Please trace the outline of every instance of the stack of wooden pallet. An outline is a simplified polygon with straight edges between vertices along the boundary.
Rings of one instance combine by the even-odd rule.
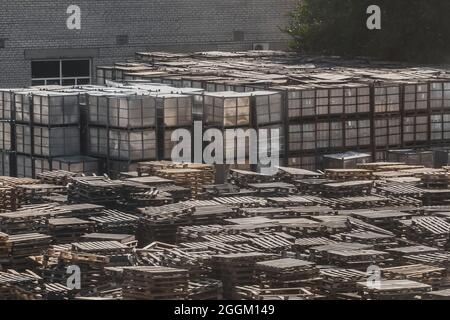
[[[373,284],[366,281],[364,282],[358,282],[357,284],[359,292],[363,299],[378,300],[408,300],[420,297],[431,290],[431,286],[426,284],[409,280],[381,280],[378,284],[376,283]]]
[[[169,161],[148,161],[146,162],[139,162],[138,165],[137,170],[138,176],[155,176],[157,171],[169,168],[174,165],[174,163]]]
[[[295,193],[296,189],[295,185],[289,183],[281,182],[270,182],[268,183],[249,183],[248,186],[250,189],[255,191],[257,196],[263,196],[261,197],[270,196],[277,196],[288,195],[291,193]]]
[[[264,232],[260,233],[248,236],[249,244],[265,252],[276,253],[280,254],[291,251],[295,240],[295,237],[287,234],[283,232]]]
[[[42,274],[49,279],[55,279],[55,282],[60,281],[64,284],[67,278],[67,267],[75,265],[80,268],[81,282],[81,288],[80,292],[84,294],[99,291],[104,286],[108,286],[110,280],[104,269],[110,265],[110,258],[107,256],[73,250],[72,245],[67,245],[66,247],[56,248],[55,253],[50,253],[56,257],[56,263],[48,264],[49,265],[41,270]]]
[[[17,211],[0,214],[0,231],[11,234],[21,234],[33,232],[46,233],[48,229],[48,220],[52,218],[67,214],[70,212],[60,207],[49,205],[45,205],[47,206],[31,207]]]
[[[89,217],[88,220],[95,222],[95,229],[97,232],[110,233],[130,233],[135,234],[137,230],[139,221],[139,217],[138,216],[126,213],[113,209],[106,209],[101,212],[101,214]]]
[[[15,204],[16,208],[20,207],[22,205],[23,201],[23,195],[22,191],[18,190],[17,191],[17,186],[22,185],[27,185],[38,184],[41,182],[38,180],[26,178],[19,178],[3,176],[0,176],[0,185],[3,187],[9,187],[15,189]]]
[[[379,172],[380,171],[386,171],[385,167],[390,167],[394,166],[405,165],[405,163],[401,162],[375,162],[371,163],[361,163],[357,164],[357,168],[359,169],[363,169],[368,170]]]
[[[40,203],[45,202],[44,197],[48,197],[54,195],[62,195],[66,194],[67,188],[61,185],[47,184],[33,184],[29,185],[17,185],[17,191],[21,196],[21,204],[27,204]]]
[[[193,212],[193,205],[189,205],[184,203],[179,203],[162,206],[163,207],[152,207],[140,209],[143,216],[140,218],[137,237],[139,241],[142,245],[146,245],[155,241],[159,241],[167,243],[175,243],[177,228],[179,227],[188,225],[188,216]]]
[[[276,181],[278,179],[276,176],[263,174],[245,170],[234,169],[230,171],[230,177],[232,184],[236,185],[243,188],[247,188],[249,184],[254,183],[268,183]]]
[[[68,187],[68,193],[69,201],[75,203],[109,204],[110,205],[119,201],[122,197],[123,184],[119,181],[114,181],[104,177],[92,176],[94,177],[72,177]]]
[[[201,194],[202,186],[204,185],[211,184],[210,177],[204,175],[204,173],[202,170],[185,168],[177,169],[169,169],[159,170],[156,174],[164,178],[172,180],[178,185],[182,186],[186,186],[190,188],[192,193],[192,198],[197,198]]]
[[[18,205],[18,200],[16,196],[16,191],[14,188],[0,185],[0,212],[10,211],[14,211],[17,209]]]
[[[293,246],[293,251],[299,253],[303,253],[307,250],[312,247],[316,247],[325,245],[336,244],[337,242],[331,239],[324,237],[303,237],[295,240],[295,242]]]
[[[358,180],[371,180],[372,178],[372,171],[363,169],[326,169],[325,172],[325,178],[327,179],[339,181]]]
[[[210,263],[211,257],[215,252],[204,247],[196,248],[188,248],[180,246],[179,247],[165,244],[164,246],[158,248],[157,243],[153,243],[143,249],[137,249],[136,253],[138,257],[138,261],[140,261],[145,265],[163,266],[183,269],[188,270],[190,279],[203,279],[211,277],[211,268]]]
[[[422,175],[421,180],[422,185],[426,188],[448,188],[450,184],[450,173],[446,172],[430,172]]]
[[[444,247],[446,246],[449,238],[450,232],[450,223],[441,218],[434,216],[428,216],[424,217],[414,217],[410,220],[402,220],[401,222],[404,226],[404,235],[410,239],[415,240],[421,243],[433,246]]]
[[[208,279],[203,279],[199,280],[189,281],[188,294],[188,300],[222,300],[223,296],[223,287],[222,282],[218,280]]]
[[[62,244],[70,243],[74,242],[79,241],[81,236],[85,234],[90,233],[94,230],[94,222],[82,220],[77,218],[58,218],[56,219],[50,219],[48,222],[48,232],[54,239],[55,243]]]
[[[248,285],[244,286],[236,286],[236,295],[239,299],[248,300],[271,300],[269,301],[278,300],[320,300],[325,298],[324,296],[315,293],[305,288],[298,288],[288,289],[284,288],[278,289],[263,289],[256,285]]]
[[[338,241],[358,243],[366,244],[374,246],[374,248],[381,250],[388,248],[394,247],[398,245],[396,238],[393,234],[385,234],[369,231],[361,231],[356,231],[340,233],[331,236],[332,238]]]
[[[397,210],[372,210],[368,210],[352,211],[351,215],[365,222],[373,225],[382,228],[393,231],[398,230],[399,226],[399,221],[409,219],[411,218],[412,214],[406,212],[402,212]]]
[[[319,263],[321,263],[338,266],[344,268],[351,269],[355,269],[363,271],[367,270],[367,267],[371,265],[386,266],[393,261],[389,256],[389,253],[370,249],[372,245],[353,243],[339,243],[335,244],[325,245],[311,248],[310,259]]]
[[[277,257],[274,255],[256,252],[252,252],[250,253],[226,254],[213,256],[213,268],[214,278],[222,280],[224,287],[224,297],[227,299],[233,299],[237,298],[235,286],[255,284],[254,273],[256,263],[258,262],[276,259]]]
[[[183,226],[178,228],[177,233],[177,243],[199,241],[202,236],[209,235],[214,235],[226,233],[226,232],[222,225],[215,224],[217,225],[188,226]]]
[[[413,265],[407,265],[382,269],[382,276],[387,279],[392,280],[410,280],[419,282],[430,285],[435,289],[439,289],[441,286],[446,284],[447,272],[446,268],[439,267],[426,265],[422,264],[417,264]]]
[[[17,270],[22,270],[30,266],[31,262],[28,260],[28,256],[39,255],[48,248],[51,242],[51,237],[43,234],[31,233],[32,234],[12,235],[7,235],[3,234],[0,237],[0,265],[4,268],[13,268]]]
[[[129,265],[128,257],[132,252],[134,248],[117,241],[111,240],[109,241],[100,241],[76,242],[71,244],[71,253],[74,254],[84,253],[99,256],[107,257],[109,261],[109,266],[124,265]]]
[[[340,196],[347,196],[368,195],[372,192],[373,182],[365,180],[363,181],[350,181],[330,183],[326,183],[321,185],[321,194],[331,197]]]
[[[268,288],[272,289],[279,288],[297,288],[314,285],[319,279],[319,271],[314,263],[296,259],[285,258],[287,259],[281,259],[259,262],[256,265],[255,272],[255,276],[261,288]]]
[[[20,273],[13,270],[9,270],[6,272],[0,272],[0,300],[36,300],[43,297],[40,295],[39,288],[42,283],[42,278],[35,274],[30,271]]]
[[[428,252],[430,253],[404,255],[404,261],[409,264],[422,264],[441,267],[445,268],[449,273],[450,269],[450,252]]]
[[[76,173],[71,172],[62,170],[57,170],[55,171],[47,171],[40,173],[37,174],[37,178],[42,182],[40,183],[49,184],[60,185],[65,186],[69,183],[71,178],[79,175]]]
[[[180,186],[174,185],[165,185],[163,186],[159,186],[158,185],[157,190],[161,193],[169,194],[175,203],[176,202],[189,200],[189,199],[191,195],[191,190],[188,188]]]
[[[145,266],[137,267],[124,268],[123,273],[123,285],[122,290],[124,299],[151,300],[182,300],[187,298],[189,291],[189,285],[188,281],[189,276],[187,270],[155,266],[157,267]]]
[[[325,268],[320,270],[320,275],[321,279],[319,287],[323,293],[329,295],[334,298],[337,294],[342,293],[352,293],[357,292],[357,282],[363,281],[367,279],[367,273],[353,269],[336,268]]]

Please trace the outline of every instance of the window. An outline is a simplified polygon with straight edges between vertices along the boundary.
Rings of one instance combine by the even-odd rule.
[[[70,59],[68,60],[46,60],[32,61],[32,86],[45,85],[79,85],[90,84],[91,80],[91,61],[88,59],[78,60]]]

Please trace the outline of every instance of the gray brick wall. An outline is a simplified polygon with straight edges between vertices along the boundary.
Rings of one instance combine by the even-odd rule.
[[[0,0],[0,39],[6,39],[4,48],[0,48],[0,87],[25,86],[30,84],[32,55],[25,56],[25,52],[33,52],[33,49],[84,48],[96,48],[98,53],[93,59],[93,65],[108,64],[115,61],[133,57],[134,52],[144,50],[161,50],[182,51],[205,50],[238,50],[251,49],[254,42],[268,42],[274,50],[286,47],[287,36],[278,29],[287,25],[289,12],[299,0],[112,0],[20,0],[13,1]],[[70,30],[65,26],[68,16],[66,12],[68,5],[78,5],[81,9],[81,30]],[[122,46],[115,45],[117,35],[129,35],[129,44]],[[244,31],[244,41],[233,42],[233,31]]]

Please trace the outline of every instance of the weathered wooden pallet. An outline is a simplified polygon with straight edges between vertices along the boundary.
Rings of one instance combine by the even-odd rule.
[[[368,299],[412,299],[418,295],[422,295],[428,292],[432,289],[430,285],[425,284],[418,282],[407,280],[381,280],[378,284],[372,285],[367,282],[358,282],[357,284],[359,291],[363,298]]]

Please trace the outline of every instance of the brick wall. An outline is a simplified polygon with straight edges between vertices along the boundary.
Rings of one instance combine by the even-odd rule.
[[[96,49],[92,65],[108,64],[115,61],[133,57],[134,52],[144,50],[161,50],[182,51],[205,50],[238,50],[251,49],[254,42],[267,42],[271,44],[271,49],[281,49],[286,47],[287,36],[278,29],[287,25],[289,10],[294,7],[298,0],[129,0],[26,0],[8,1],[2,0],[0,11],[0,39],[5,39],[4,48],[0,48],[0,87],[23,86],[30,84],[31,72],[30,60],[34,58],[34,52],[39,49],[54,49],[48,53],[48,57],[56,57],[59,51],[55,49]],[[69,5],[78,5],[81,9],[81,30],[69,30],[66,26],[66,21],[69,16],[66,12]],[[129,44],[120,46],[116,44],[116,36],[129,35]],[[234,31],[242,31],[244,38],[240,41],[235,41]],[[66,51],[63,57],[68,57]]]

